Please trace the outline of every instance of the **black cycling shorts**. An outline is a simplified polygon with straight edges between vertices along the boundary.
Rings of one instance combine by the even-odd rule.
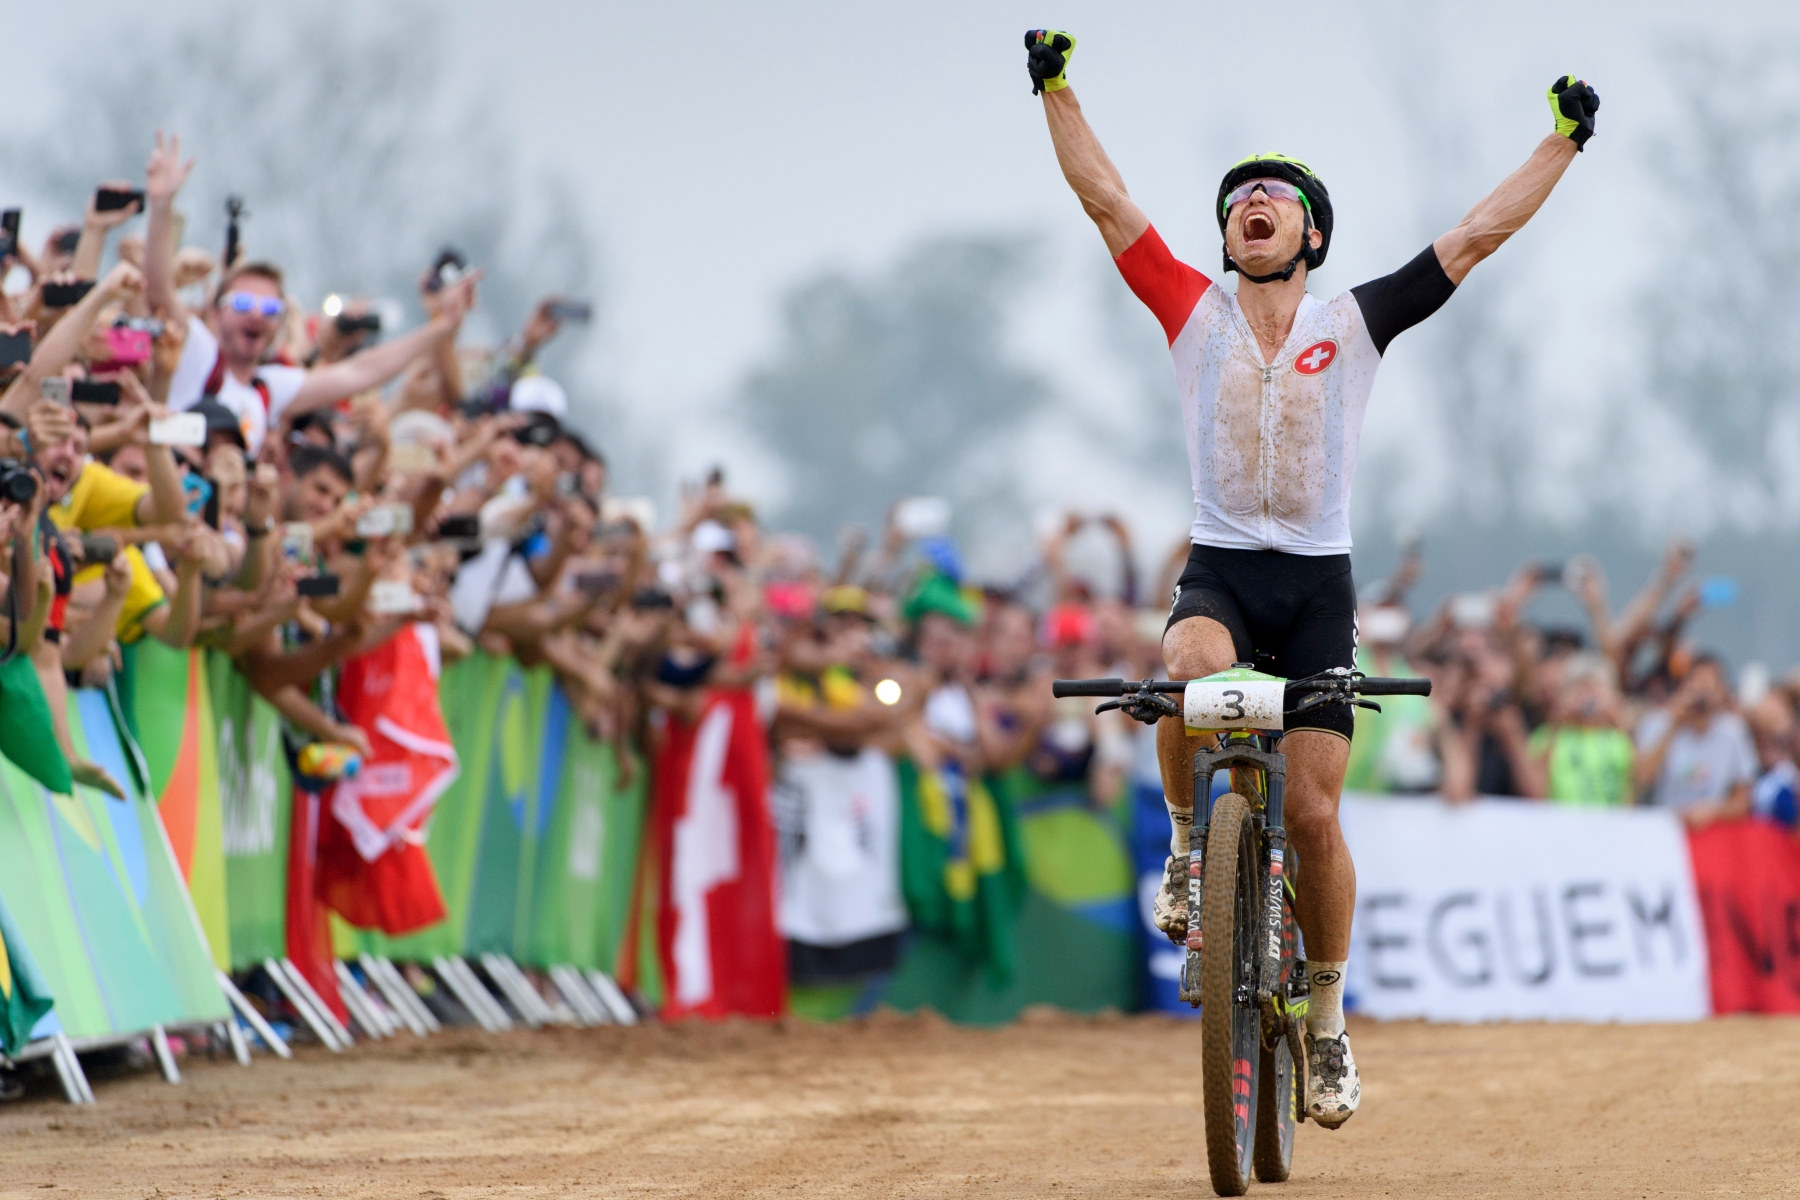
[[[1356,598],[1349,555],[1309,556],[1270,551],[1219,548],[1195,544],[1177,584],[1166,629],[1190,617],[1203,616],[1219,622],[1231,633],[1238,662],[1252,663],[1259,670],[1291,679],[1305,678],[1335,667],[1354,668],[1356,647]],[[1346,703],[1320,705],[1287,720],[1286,729],[1316,728],[1351,738],[1354,710]]]

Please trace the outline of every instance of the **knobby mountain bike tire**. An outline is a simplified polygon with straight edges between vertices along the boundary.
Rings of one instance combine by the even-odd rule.
[[[1201,958],[1202,1092],[1209,1172],[1216,1194],[1235,1197],[1247,1192],[1252,1174],[1258,1112],[1258,1080],[1262,1056],[1261,1018],[1254,993],[1263,878],[1255,828],[1246,799],[1230,792],[1214,802],[1207,841],[1201,915],[1203,938]]]

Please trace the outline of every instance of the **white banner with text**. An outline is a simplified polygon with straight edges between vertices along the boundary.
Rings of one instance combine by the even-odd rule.
[[[1483,799],[1460,807],[1429,800],[1345,795],[1341,822],[1356,864],[1357,896],[1346,1002],[1369,1017],[1463,1021],[1503,1020],[1676,1021],[1704,1018],[1710,1011],[1707,953],[1685,834],[1673,816],[1661,811],[1577,809],[1528,801]]]

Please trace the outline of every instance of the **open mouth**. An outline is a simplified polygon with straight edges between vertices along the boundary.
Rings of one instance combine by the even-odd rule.
[[[1245,215],[1242,228],[1243,236],[1247,244],[1270,240],[1276,233],[1276,223],[1271,215],[1262,211],[1253,211]]]

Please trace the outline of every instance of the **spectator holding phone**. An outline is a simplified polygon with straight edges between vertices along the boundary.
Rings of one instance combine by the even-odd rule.
[[[1634,801],[1633,767],[1636,753],[1630,736],[1623,729],[1619,695],[1611,662],[1597,653],[1578,653],[1567,658],[1562,667],[1559,690],[1548,721],[1533,732],[1527,747],[1532,763],[1533,794],[1563,804],[1582,806],[1628,806]]]
[[[241,262],[228,267],[217,286],[208,322],[188,312],[176,291],[171,223],[174,200],[194,164],[180,160],[180,140],[160,133],[147,170],[148,222],[145,275],[150,306],[166,320],[187,324],[187,339],[170,382],[169,407],[183,412],[209,395],[239,416],[251,457],[259,456],[269,430],[284,419],[325,408],[353,395],[384,385],[422,354],[454,336],[474,302],[480,271],[471,271],[441,291],[437,316],[420,328],[312,370],[266,362],[288,310],[281,270],[268,262]]]
[[[1649,788],[1649,803],[1675,810],[1685,823],[1697,827],[1750,813],[1750,787],[1759,774],[1759,764],[1748,726],[1732,706],[1722,664],[1711,654],[1699,654],[1694,659],[1667,705],[1647,713],[1637,731],[1638,759],[1635,774],[1637,785]]]

